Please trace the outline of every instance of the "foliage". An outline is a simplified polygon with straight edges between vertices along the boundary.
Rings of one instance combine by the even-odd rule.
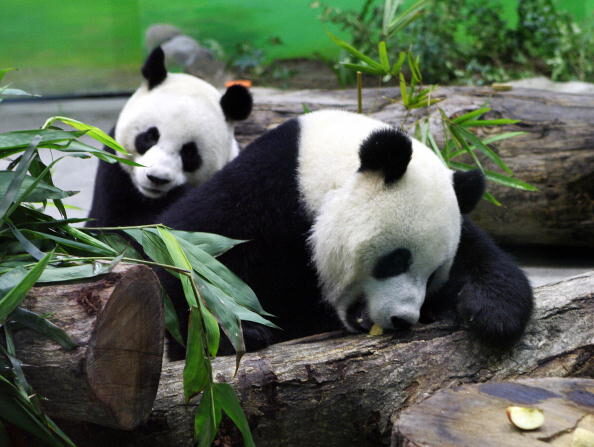
[[[95,148],[79,141],[81,135],[87,135],[125,155],[126,151],[101,130],[68,118],[52,117],[41,129],[0,133],[0,159],[10,160],[8,167],[0,172],[0,327],[4,336],[0,346],[0,440],[5,432],[5,423],[12,424],[50,446],[74,446],[72,442],[40,408],[40,397],[28,384],[12,340],[12,332],[23,325],[58,343],[66,350],[77,347],[65,333],[46,318],[19,307],[33,284],[89,278],[108,273],[121,261],[156,265],[168,269],[181,280],[190,309],[190,325],[187,343],[187,355],[183,378],[186,401],[202,392],[202,398],[196,413],[196,436],[200,445],[211,445],[223,412],[236,424],[244,437],[245,446],[254,445],[247,422],[234,392],[229,385],[214,383],[210,361],[217,355],[220,337],[219,324],[238,353],[238,361],[245,350],[241,321],[246,320],[277,327],[261,316],[266,315],[252,290],[214,258],[242,242],[211,234],[176,231],[160,226],[118,228],[142,247],[148,259],[142,257],[120,236],[112,231],[101,231],[72,227],[85,219],[68,219],[62,199],[75,193],[61,190],[54,185],[51,175],[52,166],[64,157],[98,158],[111,163],[119,162],[134,164],[126,159]],[[169,299],[165,297],[166,325],[176,339],[182,341],[178,321]],[[41,159],[40,151],[50,149],[62,155],[47,166]],[[60,211],[61,219],[57,220],[42,212],[49,201]],[[75,131],[66,131],[53,126],[57,121],[74,127]]]
[[[488,180],[514,188],[535,191],[535,187],[513,177],[513,173],[489,144],[519,135],[523,132],[509,132],[482,139],[470,130],[471,128],[515,124],[518,120],[502,119],[479,119],[492,109],[484,107],[455,118],[449,117],[439,108],[445,140],[440,148],[431,132],[428,117],[415,123],[415,136],[432,149],[445,164],[452,169],[466,170],[477,168],[483,172]],[[340,47],[349,53],[358,63],[344,63],[345,68],[355,71],[379,76],[386,80],[398,78],[400,93],[399,101],[408,110],[430,107],[442,100],[430,97],[436,86],[423,86],[420,65],[420,58],[411,52],[400,52],[395,62],[391,64],[386,40],[381,40],[377,45],[377,61],[373,56],[330,34],[330,38]],[[419,18],[429,5],[431,0],[418,0],[402,13],[397,13],[402,0],[384,0],[384,10],[381,35],[388,40]],[[487,158],[501,173],[485,169],[477,153]],[[501,205],[493,195],[486,193],[484,198],[497,205]],[[474,166],[456,159],[462,156],[469,157]]]
[[[373,57],[378,57],[376,42],[384,39],[388,46],[406,49],[420,58],[423,63],[425,79],[430,83],[468,83],[479,84],[506,81],[510,79],[538,75],[550,76],[554,81],[575,79],[594,82],[594,18],[580,25],[567,13],[559,10],[552,0],[518,0],[517,12],[518,22],[514,28],[505,20],[500,2],[483,2],[476,0],[433,0],[422,16],[416,16],[414,21],[408,23],[406,33],[394,34],[387,33],[385,16],[390,16],[393,6],[403,2],[393,1],[387,2],[366,0],[359,11],[341,10],[316,1],[315,6],[321,9],[320,20],[337,25],[351,35],[351,41],[354,47]],[[347,80],[352,83],[353,78],[340,74],[339,81]],[[342,55],[340,62],[352,62],[351,58]]]

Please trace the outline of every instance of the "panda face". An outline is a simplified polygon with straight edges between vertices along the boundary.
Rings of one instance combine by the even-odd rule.
[[[301,120],[300,172],[301,192],[314,221],[309,241],[324,297],[336,311],[345,326],[352,331],[367,331],[375,323],[385,329],[399,329],[417,323],[426,293],[436,290],[446,282],[456,252],[461,230],[461,216],[453,186],[452,174],[428,148],[380,122],[358,115],[332,112],[325,116],[317,116],[314,123],[307,114]],[[324,169],[314,168],[322,159]],[[387,156],[383,156],[384,147],[388,147]]]
[[[186,184],[198,185],[206,180],[237,154],[237,144],[233,137],[233,126],[226,118],[219,103],[221,95],[212,85],[190,75],[169,73],[161,83],[149,89],[147,85],[141,86],[129,100],[122,111],[116,124],[115,137],[131,154],[130,158],[144,167],[121,166],[129,173],[135,187],[145,196],[151,198],[162,197],[174,188]]]

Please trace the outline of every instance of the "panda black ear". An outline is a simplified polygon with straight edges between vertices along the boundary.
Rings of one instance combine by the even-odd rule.
[[[484,174],[479,170],[465,171],[467,172],[458,171],[454,172],[453,179],[453,184],[460,210],[462,214],[468,214],[474,209],[484,194],[486,186]]]
[[[223,95],[219,101],[225,116],[228,121],[236,121],[245,120],[251,113],[253,102],[251,94],[247,88],[238,84],[234,84],[227,88],[226,92]]]
[[[401,178],[405,173],[412,156],[412,143],[409,137],[402,132],[393,128],[384,128],[372,132],[363,142],[360,147],[359,154],[361,164],[358,172],[373,171],[381,171],[384,176],[385,185],[391,184]]]
[[[154,48],[147,58],[141,70],[143,76],[148,82],[148,88],[151,89],[163,82],[167,75],[167,72],[165,66],[165,56],[162,48],[159,46]]]

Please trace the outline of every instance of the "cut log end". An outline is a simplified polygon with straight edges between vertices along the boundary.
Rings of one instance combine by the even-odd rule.
[[[146,268],[139,268],[131,271],[118,282],[98,318],[89,343],[86,359],[86,371],[89,384],[98,399],[113,412],[116,426],[125,429],[131,429],[137,426],[150,412],[157,389],[160,375],[163,350],[163,342],[162,303],[159,285],[155,281],[153,272]]]
[[[148,418],[157,391],[162,363],[164,325],[161,290],[157,277],[149,267],[138,265],[119,265],[111,274],[81,282],[48,285],[34,288],[25,301],[24,306],[41,315],[49,315],[50,320],[65,331],[80,346],[72,351],[65,351],[56,344],[28,330],[19,331],[14,335],[18,353],[25,363],[25,371],[33,387],[45,398],[44,407],[51,416],[61,419],[90,422],[119,429],[131,430]]]

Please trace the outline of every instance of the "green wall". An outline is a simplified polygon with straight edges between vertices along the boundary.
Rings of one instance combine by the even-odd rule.
[[[246,42],[264,51],[266,59],[322,56],[333,57],[338,51],[325,34],[326,30],[337,30],[317,20],[320,10],[309,7],[312,0],[166,0],[95,0],[91,1],[61,0],[3,0],[0,9],[0,67],[15,67],[22,70],[10,75],[9,81],[39,93],[95,92],[133,88],[138,81],[138,68],[143,58],[143,34],[147,26],[154,23],[171,23],[199,39],[211,38],[220,42],[228,53],[232,53],[237,44]],[[594,0],[557,0],[558,6],[570,12],[580,19],[591,17],[594,11]],[[500,2],[512,27],[516,23],[515,6],[519,0],[486,0]],[[347,9],[358,9],[363,0],[326,0],[326,4]]]

